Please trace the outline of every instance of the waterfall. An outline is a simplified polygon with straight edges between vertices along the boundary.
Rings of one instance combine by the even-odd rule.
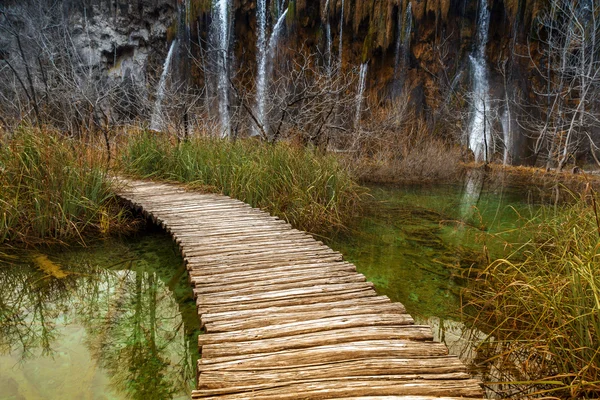
[[[273,60],[277,47],[280,35],[281,29],[285,20],[286,16],[288,12],[288,9],[284,9],[286,10],[282,13],[273,29],[273,31],[269,40],[268,51],[269,60]],[[269,65],[272,67],[272,64]]]
[[[473,151],[476,161],[488,160],[492,147],[492,142],[491,125],[488,121],[487,115],[490,110],[489,96],[488,74],[485,55],[485,51],[488,39],[488,33],[490,16],[490,12],[487,6],[487,0],[480,0],[479,8],[478,27],[476,37],[476,44],[474,53],[470,55],[470,60],[472,68],[472,76],[473,88],[472,92],[471,121],[468,136],[468,140],[469,148]]]
[[[343,55],[343,36],[344,14],[344,8],[345,4],[344,0],[342,0],[341,7],[340,27],[339,32],[339,53],[338,60],[340,71],[342,67]]]
[[[265,102],[264,102],[266,82],[267,45],[266,33],[267,25],[267,11],[266,0],[257,0],[257,23],[258,27],[257,48],[257,71],[256,94],[256,117],[263,126],[264,130],[264,112]],[[254,136],[260,135],[260,132],[257,127],[252,134]]]
[[[501,116],[500,120],[503,132],[504,151],[503,158],[503,164],[506,165],[510,162],[510,153],[512,146],[510,111],[507,103],[507,107]]]
[[[398,22],[398,35],[395,52],[395,60],[394,73],[396,88],[396,96],[400,95],[403,87],[406,70],[408,66],[408,59],[410,52],[410,43],[412,28],[412,3],[408,2],[403,18],[401,13],[399,11]]]
[[[325,6],[325,23],[326,45],[326,52],[325,56],[326,56],[327,67],[328,73],[331,73],[332,61],[331,50],[332,52],[332,40],[331,27],[329,19],[329,6],[330,0],[327,0]]]
[[[186,36],[188,43],[187,42],[188,50],[187,48],[188,54],[191,50],[191,23],[192,25],[191,16],[191,0],[186,0],[185,6],[186,10],[185,16],[186,20],[185,24],[186,32]]]
[[[259,31],[259,49],[258,74],[256,96],[256,117],[263,127],[265,134],[268,130],[267,121],[265,113],[266,98],[267,80],[271,74],[273,65],[272,64],[278,44],[281,29],[283,26],[288,10],[287,8],[279,17],[274,27],[268,42],[266,40],[266,10],[264,16],[264,31],[262,35]],[[256,128],[252,135],[255,136],[261,134]],[[264,36],[265,40],[261,42],[261,36]],[[260,18],[260,9],[258,12]]]
[[[368,62],[366,62],[361,65],[360,69],[359,80],[359,85],[356,100],[356,110],[354,127],[357,132],[360,128],[360,124],[362,108],[364,93],[366,86],[366,77],[368,69]]]
[[[168,77],[170,69],[171,62],[177,42],[175,39],[171,44],[171,45],[164,63],[163,70],[159,82],[156,95],[156,98],[153,111],[151,118],[150,129],[155,131],[159,131],[164,129],[164,123],[162,113],[162,103],[164,96],[166,88],[166,81]]]
[[[229,64],[228,60],[229,54],[229,7],[228,0],[214,0],[212,14],[211,38],[210,39],[212,48],[216,50],[215,57],[217,72],[217,86],[216,90],[221,128],[221,137],[229,137],[231,133],[229,107]]]

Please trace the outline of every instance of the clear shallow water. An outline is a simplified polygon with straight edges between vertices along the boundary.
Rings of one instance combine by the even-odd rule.
[[[462,324],[460,316],[460,290],[466,282],[464,278],[469,272],[485,265],[487,260],[503,257],[516,250],[517,245],[522,240],[514,229],[535,214],[537,207],[531,203],[529,190],[486,183],[481,175],[474,174],[467,177],[464,185],[447,185],[416,187],[392,187],[378,186],[370,188],[371,199],[362,217],[349,233],[332,238],[328,244],[343,254],[347,260],[354,263],[359,271],[374,283],[378,292],[404,304],[416,322],[432,326],[435,338],[446,343],[452,352],[466,361],[474,360],[473,343],[485,336],[475,329],[468,329]]]
[[[197,338],[199,326],[195,305],[183,262],[168,236],[161,234],[148,234],[134,239],[107,242],[84,249],[72,249],[58,253],[37,253],[21,254],[17,257],[0,254],[0,399],[152,399],[189,398],[196,374],[195,363],[198,357]]]

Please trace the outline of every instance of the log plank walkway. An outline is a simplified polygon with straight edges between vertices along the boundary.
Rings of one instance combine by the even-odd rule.
[[[449,356],[445,345],[433,342],[430,327],[416,325],[401,303],[393,303],[386,297],[377,295],[372,284],[338,253],[313,238],[265,212],[225,196],[187,191],[175,185],[121,179],[120,196],[169,232],[181,248],[193,286],[200,320],[206,333],[198,337],[202,358],[198,362],[198,389],[191,394],[194,399],[409,399],[484,397],[478,381],[471,378],[457,357]]]

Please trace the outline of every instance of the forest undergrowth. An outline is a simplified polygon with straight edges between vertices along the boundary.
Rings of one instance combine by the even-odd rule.
[[[230,141],[204,137],[199,137],[184,141],[162,134],[133,129],[120,140],[113,143],[110,158],[102,140],[90,140],[65,136],[62,132],[24,127],[2,137],[0,144],[0,245],[30,245],[79,242],[83,243],[90,238],[134,230],[139,222],[117,198],[115,184],[110,177],[119,174],[139,178],[178,182],[196,189],[225,194],[270,212],[291,223],[294,227],[319,235],[341,229],[358,214],[366,190],[360,186],[337,157],[312,148],[283,143],[269,144],[254,140]]]

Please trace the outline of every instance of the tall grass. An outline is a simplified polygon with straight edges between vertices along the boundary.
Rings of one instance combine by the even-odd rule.
[[[163,179],[183,182],[225,194],[266,210],[286,220],[296,227],[314,233],[323,233],[343,227],[347,221],[355,215],[363,189],[355,183],[334,156],[320,154],[309,149],[285,143],[267,144],[252,140],[227,141],[211,138],[199,137],[180,143],[174,142],[168,138],[150,133],[130,136],[121,157],[121,169],[134,177]]]
[[[490,379],[503,384],[489,386],[505,395],[520,396],[525,394],[551,396],[562,398],[600,397],[600,227],[598,220],[595,195],[589,193],[568,206],[544,208],[541,214],[524,227],[532,239],[510,258],[493,261],[479,276],[466,291],[469,306],[475,310],[474,322],[491,335],[479,349],[487,366],[497,371]]]
[[[123,228],[125,220],[125,211],[119,207],[113,194],[110,183],[103,171],[102,154],[88,149],[79,141],[67,139],[55,133],[27,128],[18,129],[11,139],[6,139],[0,148],[0,244],[19,242],[29,244],[58,242],[75,240],[83,242],[83,235],[89,232],[105,234],[117,227]]]

